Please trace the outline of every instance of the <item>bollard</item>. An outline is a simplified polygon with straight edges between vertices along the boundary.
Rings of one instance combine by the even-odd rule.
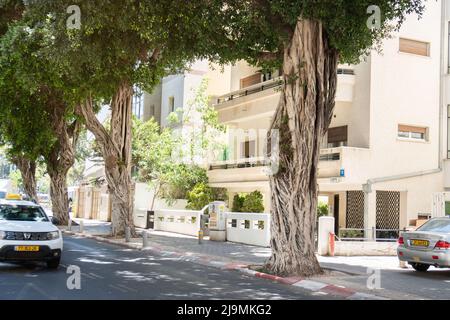
[[[335,234],[331,232],[329,234],[329,256],[334,257],[335,253]]]
[[[203,230],[199,230],[198,235],[198,243],[201,244],[203,243],[203,234],[204,236]]]
[[[131,231],[129,226],[126,226],[125,229],[125,240],[127,243],[130,242],[131,236]]]
[[[72,224],[72,220],[70,219],[69,218],[68,225],[68,231],[71,231]]]
[[[80,233],[84,233],[84,222],[82,219],[79,223],[79,225]]]
[[[149,247],[148,246],[148,234],[145,230],[142,232],[143,248]]]

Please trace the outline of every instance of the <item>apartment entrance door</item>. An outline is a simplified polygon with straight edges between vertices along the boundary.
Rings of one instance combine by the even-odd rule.
[[[334,197],[334,207],[333,207],[335,223],[335,234],[338,235],[339,233],[339,194],[335,194]]]

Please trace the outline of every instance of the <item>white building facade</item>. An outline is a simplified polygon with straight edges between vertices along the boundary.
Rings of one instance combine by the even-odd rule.
[[[414,16],[408,18],[401,30],[383,43],[382,53],[374,52],[357,65],[340,65],[338,73],[338,86],[335,111],[329,132],[323,140],[319,168],[319,188],[321,196],[327,196],[331,213],[336,219],[336,232],[349,233],[370,239],[396,237],[399,230],[415,224],[418,218],[431,216],[432,195],[450,188],[450,155],[447,136],[450,114],[446,113],[450,103],[449,60],[448,49],[450,10],[448,1],[428,1],[423,18],[419,20]],[[263,75],[256,69],[241,62],[229,67],[224,76],[230,89],[228,93],[217,98],[215,105],[220,121],[230,128],[252,131],[269,128],[280,96],[276,73]],[[229,148],[237,149],[237,158],[219,158],[209,166],[210,186],[227,188],[232,199],[234,193],[249,192],[259,189],[264,195],[266,212],[270,212],[270,188],[264,166],[262,144],[250,135]]]

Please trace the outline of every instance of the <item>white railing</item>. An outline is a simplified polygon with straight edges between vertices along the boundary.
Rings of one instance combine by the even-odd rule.
[[[254,85],[226,94],[217,98],[217,104],[219,104],[230,101],[235,99],[253,94],[259,92],[274,88],[280,87],[282,84],[282,77],[276,77],[278,78],[271,79],[267,81],[258,83]]]
[[[249,158],[243,158],[228,160],[223,160],[215,161],[210,164],[210,170],[219,169],[223,169],[240,168],[244,167],[261,166],[266,166],[268,161],[268,159],[264,157],[253,157]]]
[[[171,232],[187,235],[193,236],[197,236],[200,229],[201,211],[181,210],[155,210],[155,230]]]
[[[227,241],[259,246],[266,247],[270,247],[270,214],[264,213],[230,213],[226,213],[227,221],[226,227]]]

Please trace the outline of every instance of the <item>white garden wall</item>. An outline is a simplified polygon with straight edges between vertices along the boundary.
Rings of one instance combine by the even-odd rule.
[[[200,219],[201,213],[200,211],[180,210],[155,210],[155,230],[171,232],[187,235],[193,236],[197,236],[200,229]]]
[[[266,247],[270,247],[270,214],[262,213],[226,213],[227,223],[226,229],[227,241],[252,245]]]

